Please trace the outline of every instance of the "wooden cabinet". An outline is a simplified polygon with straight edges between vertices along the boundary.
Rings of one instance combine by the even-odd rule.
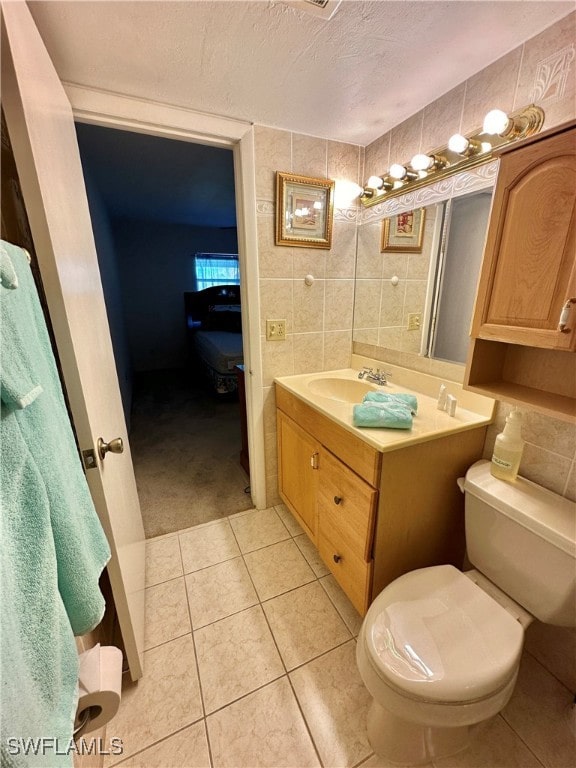
[[[502,150],[471,333],[472,338],[465,377],[465,387],[518,404],[526,404],[551,415],[572,419],[576,411],[576,378],[574,374],[576,342],[576,126],[571,123]]]
[[[320,413],[277,383],[276,388],[279,471],[279,491],[283,500],[317,548],[322,559],[360,614],[364,615],[372,599],[391,581],[409,570],[449,562],[461,568],[464,552],[463,497],[455,482],[482,453],[486,430],[483,426],[420,444],[397,448],[387,453],[381,453],[356,435]]]
[[[320,445],[304,430],[279,411],[277,422],[280,491],[282,497],[290,508],[297,511],[298,521],[309,536],[315,541],[317,533],[317,513],[316,504]]]

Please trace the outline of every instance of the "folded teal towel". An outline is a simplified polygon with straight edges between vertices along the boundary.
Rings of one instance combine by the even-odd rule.
[[[408,429],[412,428],[413,421],[411,412],[407,407],[397,403],[373,403],[368,402],[360,404],[353,405],[353,425],[357,427]]]
[[[397,401],[408,406],[411,411],[416,414],[418,410],[418,404],[416,396],[408,393],[389,393],[377,391],[371,391],[366,394],[363,399],[363,402],[372,402],[389,403]]]
[[[0,240],[0,251],[9,257],[18,278],[10,289],[0,283],[1,344],[0,397],[1,486],[0,490],[2,551],[0,593],[2,608],[1,666],[2,711],[0,757],[18,766],[18,756],[10,757],[8,738],[58,737],[60,749],[65,750],[71,738],[77,697],[78,660],[74,635],[86,633],[101,621],[105,604],[99,588],[99,577],[111,553],[90,496],[71,427],[46,326],[27,257],[22,250]],[[48,747],[46,754],[24,757],[24,765],[55,767],[72,765],[72,755],[57,755]]]

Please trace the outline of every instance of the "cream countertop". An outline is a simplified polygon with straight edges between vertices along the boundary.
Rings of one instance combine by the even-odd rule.
[[[354,363],[359,363],[359,367],[339,370],[279,377],[275,379],[276,383],[317,411],[323,414],[379,451],[384,452],[423,442],[488,424],[492,422],[495,400],[463,390],[460,384],[396,366],[355,357]],[[392,394],[402,392],[414,394],[418,400],[418,413],[414,417],[411,430],[362,428],[355,428],[352,423],[353,404],[362,400],[361,394],[353,402],[333,399],[318,393],[318,381],[330,379],[339,379],[352,382],[359,381],[358,372],[363,365],[382,369],[393,374],[388,384],[381,386],[363,380],[371,389]],[[456,414],[452,416],[437,409],[437,395],[442,382],[447,386],[447,393],[452,394],[457,398]]]

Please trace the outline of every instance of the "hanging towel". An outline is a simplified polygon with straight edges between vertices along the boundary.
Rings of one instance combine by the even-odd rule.
[[[413,419],[409,408],[398,403],[373,403],[368,402],[353,405],[353,426],[358,427],[382,428],[403,429],[411,429],[413,424]]]
[[[21,432],[42,477],[48,498],[58,571],[58,586],[74,634],[79,635],[89,631],[101,621],[105,606],[98,584],[99,577],[110,556],[109,546],[94,508],[76,447],[44,318],[27,258],[22,249],[0,240],[0,247],[8,254],[17,274],[19,286],[17,290],[3,291],[1,306],[1,398],[8,408],[17,406],[15,413]],[[23,408],[18,402],[31,384],[44,390]]]
[[[10,258],[6,251],[3,248],[0,252],[0,284],[4,287],[10,289],[14,289],[18,287],[18,281],[17,276]]]
[[[416,414],[418,410],[418,404],[416,396],[408,393],[389,393],[377,391],[371,391],[366,394],[363,399],[363,402],[379,402],[383,403],[398,402],[408,406],[412,413]]]
[[[1,512],[0,525],[2,548],[0,563],[0,685],[1,712],[0,719],[0,765],[4,768],[72,768],[72,753],[66,754],[70,742],[77,702],[78,658],[74,637],[58,588],[58,572],[51,524],[49,503],[41,474],[22,435],[15,412],[2,403],[0,415],[0,456]],[[4,301],[4,289],[0,287],[0,301]]]
[[[72,764],[71,740],[77,700],[78,660],[74,635],[88,631],[101,621],[105,604],[98,585],[99,576],[109,557],[110,550],[94,508],[79,459],[45,323],[27,257],[22,250],[0,240],[0,253],[8,256],[17,276],[16,287],[8,288],[0,283],[0,446],[0,498],[2,547],[0,595],[2,608],[0,616],[0,678],[2,706],[0,756],[1,767],[21,765],[48,768],[69,768]],[[28,743],[28,755],[22,755],[23,744]]]

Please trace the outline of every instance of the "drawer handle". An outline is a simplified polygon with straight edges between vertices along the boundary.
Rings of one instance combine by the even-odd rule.
[[[318,468],[318,460],[319,454],[318,452],[314,452],[310,458],[310,462],[312,469],[317,470]]]
[[[336,496],[334,496],[334,503],[337,505],[341,504],[342,500],[342,497]]]
[[[340,562],[342,558],[341,555],[337,554],[334,554],[333,557],[333,559],[335,563],[339,563]]]

